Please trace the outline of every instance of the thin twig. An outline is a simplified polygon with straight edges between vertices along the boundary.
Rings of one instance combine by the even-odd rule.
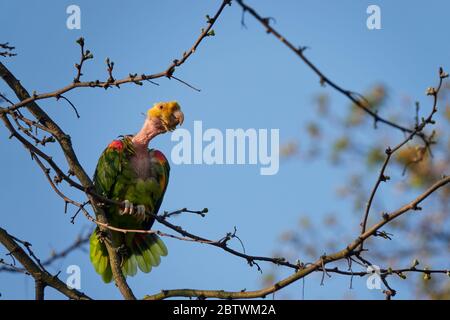
[[[446,78],[445,73],[442,68],[439,68],[439,83],[436,89],[434,88],[429,88],[427,91],[427,95],[433,96],[433,102],[431,110],[429,115],[425,118],[418,124],[416,124],[415,129],[402,141],[396,146],[392,149],[388,147],[385,152],[386,153],[386,157],[381,169],[377,180],[371,192],[363,217],[361,224],[361,235],[365,232],[368,219],[373,200],[381,182],[389,181],[389,177],[385,175],[385,171],[390,160],[392,156],[395,152],[399,150],[416,136],[421,133],[428,124],[434,124],[433,117],[437,111],[438,96],[443,83],[443,79]],[[364,242],[362,242],[360,248],[362,251]]]
[[[17,238],[11,235],[4,229],[0,228],[0,241],[5,247],[22,265],[33,278],[37,280],[41,281],[47,285],[52,287],[57,290],[71,299],[77,299],[75,300],[86,299],[90,299],[87,295],[77,290],[68,288],[66,284],[60,280],[57,276],[52,275],[34,261],[30,257],[20,246],[17,242]],[[21,241],[27,243],[29,242]]]
[[[359,99],[355,96],[363,97],[350,90],[346,90],[331,80],[314,64],[304,55],[305,47],[298,47],[294,45],[271,26],[270,21],[273,19],[261,16],[255,9],[246,4],[241,0],[235,0],[242,7],[243,11],[249,13],[265,27],[268,34],[271,34],[279,40],[299,57],[319,78],[321,84],[327,84],[350,100],[358,107],[367,113],[374,119],[374,123],[380,122],[404,132],[411,133],[413,130],[381,117],[375,111],[371,110],[371,106],[367,103],[367,99]]]
[[[64,87],[51,92],[39,94],[35,94],[24,99],[8,108],[0,109],[0,113],[9,112],[25,106],[31,103],[40,100],[59,96],[67,92],[77,88],[103,88],[111,86],[119,86],[128,83],[134,83],[147,80],[151,80],[166,77],[171,78],[177,68],[184,64],[192,54],[196,51],[200,44],[205,38],[209,37],[210,31],[225,7],[230,3],[230,0],[223,0],[219,8],[214,16],[208,20],[206,27],[202,29],[200,35],[194,43],[188,50],[184,52],[181,58],[173,60],[166,70],[152,74],[143,74],[139,76],[131,77],[129,74],[127,77],[120,79],[116,79],[111,82],[109,78],[104,81],[94,80],[96,81],[79,81],[81,74],[82,65],[81,60],[77,67],[78,72],[73,82]],[[177,78],[176,80],[180,81],[196,90],[198,89]],[[82,47],[82,53],[87,54]],[[84,38],[83,40],[83,47],[84,45]]]

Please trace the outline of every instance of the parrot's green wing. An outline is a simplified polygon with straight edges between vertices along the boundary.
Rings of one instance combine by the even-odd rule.
[[[129,156],[133,153],[132,147],[130,139],[124,139],[122,140],[115,140],[109,144],[107,148],[103,152],[100,157],[94,175],[94,184],[97,192],[98,192],[109,198],[113,198],[113,193],[116,183],[120,182],[119,178],[123,172],[123,170],[127,164]]]
[[[167,188],[170,174],[170,166],[168,161],[162,152],[158,150],[152,149],[148,152],[151,160],[151,173],[158,184],[160,191],[160,195],[154,198],[154,214],[158,214],[161,205]],[[148,230],[153,225],[154,219],[151,219],[145,226]]]
[[[101,155],[98,161],[94,176],[94,184],[96,192],[107,198],[112,199],[113,191],[124,164],[124,155],[125,145],[123,141],[119,140],[115,140],[108,145]],[[108,253],[105,244],[101,241],[99,228],[96,228],[93,232],[90,238],[90,259],[97,273],[101,275],[104,282],[108,283],[112,280],[112,276]],[[105,206],[105,212],[108,218],[111,219],[111,211]]]
[[[157,214],[162,202],[168,184],[170,169],[169,164],[165,156],[159,150],[149,150],[150,168],[146,179],[138,178],[130,163],[130,159],[134,152],[133,144],[128,136],[120,140],[115,140],[109,144],[100,157],[94,175],[94,183],[96,191],[108,198],[118,201],[128,200],[137,205],[145,205],[147,209]],[[112,244],[117,247],[124,244],[129,252],[128,256],[123,257],[122,270],[124,275],[135,276],[137,268],[146,273],[151,271],[152,267],[159,265],[162,256],[168,255],[167,248],[159,237],[155,234],[128,233],[124,234],[119,232],[112,231]],[[91,237],[90,246],[91,253],[90,257],[95,269],[102,277],[105,282],[110,282],[112,277],[108,254],[105,245],[99,238],[99,233],[97,229]],[[143,223],[131,215],[120,215],[118,206],[104,206],[110,224],[116,227],[128,229],[140,229],[147,230],[151,228],[155,218],[146,219]]]

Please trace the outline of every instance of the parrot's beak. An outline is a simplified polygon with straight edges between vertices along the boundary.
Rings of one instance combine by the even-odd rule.
[[[184,115],[182,111],[181,110],[177,110],[172,113],[168,122],[163,122],[165,127],[167,131],[171,131],[175,130],[178,125],[182,125],[182,124],[184,121]]]
[[[180,110],[178,110],[173,113],[173,114],[176,120],[177,124],[181,126],[183,124],[184,120],[184,115],[182,111]]]

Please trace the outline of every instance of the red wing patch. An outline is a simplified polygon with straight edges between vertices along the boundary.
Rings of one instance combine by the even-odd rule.
[[[152,153],[152,158],[156,160],[161,166],[166,167],[168,166],[168,162],[166,158],[162,152],[158,150],[153,149],[151,153]],[[159,175],[159,181],[158,181],[160,186],[161,192],[165,192],[164,191],[167,185],[167,174],[165,170]]]
[[[111,142],[108,146],[109,150],[110,149],[116,150],[120,152],[123,150],[124,146],[122,141],[118,140],[115,140]]]
[[[156,159],[161,163],[166,163],[168,162],[166,158],[163,153],[158,150],[153,150],[153,154]]]

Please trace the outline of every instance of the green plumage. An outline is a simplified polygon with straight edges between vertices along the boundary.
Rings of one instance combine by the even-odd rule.
[[[133,159],[135,152],[131,138],[127,136],[120,140],[113,141],[102,154],[97,165],[94,177],[94,184],[97,192],[110,199],[122,202],[126,199],[135,205],[144,205],[146,209],[157,214],[168,184],[170,168],[167,160],[162,153],[156,150],[148,150],[148,164],[144,167],[145,171],[136,169],[136,165]],[[152,268],[159,265],[162,256],[166,256],[168,252],[166,247],[160,238],[155,234],[129,233],[124,234],[119,232],[112,231],[112,243],[115,248],[125,245],[129,254],[125,256],[122,262],[122,271],[125,276],[134,276],[138,269],[146,273],[150,272]],[[90,259],[97,273],[101,275],[104,282],[109,283],[113,278],[106,247],[99,237],[99,230],[95,229],[90,238]],[[122,215],[119,206],[107,206],[105,210],[109,223],[114,226],[125,229],[150,229],[155,219],[147,219],[141,222],[133,215]]]

